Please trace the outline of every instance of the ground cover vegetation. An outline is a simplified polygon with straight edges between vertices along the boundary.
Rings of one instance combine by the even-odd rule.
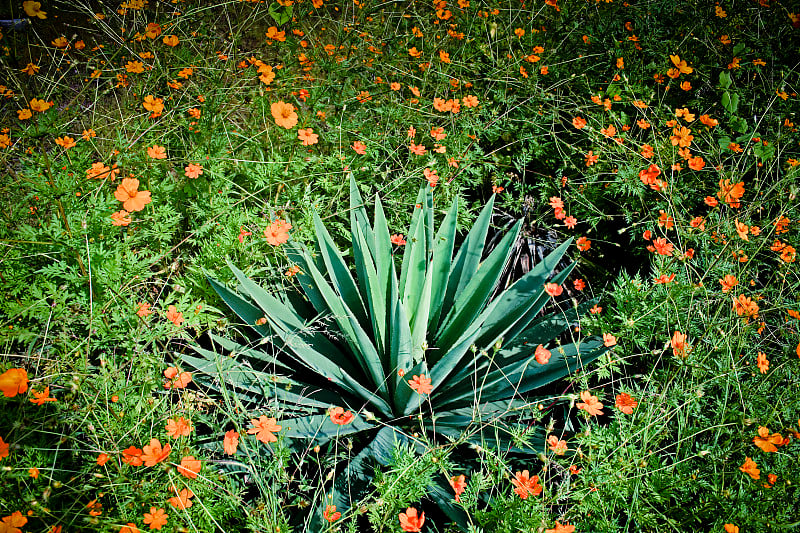
[[[633,2],[584,0],[391,2],[306,0],[89,3],[25,0],[5,7],[0,35],[0,203],[0,343],[0,533],[95,531],[484,531],[488,532],[783,531],[797,527],[800,474],[800,283],[796,258],[800,232],[800,135],[797,130],[800,11],[790,3],[771,0]]]

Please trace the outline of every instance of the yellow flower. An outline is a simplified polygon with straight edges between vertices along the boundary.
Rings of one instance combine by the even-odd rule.
[[[46,19],[46,12],[41,10],[41,3],[35,1],[29,0],[23,2],[23,8],[26,13],[29,17],[35,17],[41,19]]]

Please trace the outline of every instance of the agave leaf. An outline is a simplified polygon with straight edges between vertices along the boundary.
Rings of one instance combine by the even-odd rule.
[[[428,329],[432,331],[438,324],[441,317],[443,299],[447,289],[453,255],[457,223],[458,199],[456,198],[450,208],[435,237],[433,249],[433,259],[430,268],[432,272],[432,290]]]
[[[236,354],[240,354],[247,359],[256,359],[264,362],[270,365],[274,368],[289,371],[293,370],[291,367],[278,360],[275,356],[252,347],[245,346],[220,336],[210,333],[209,335],[212,341],[228,351]],[[207,354],[217,354],[198,347],[197,351],[207,356]]]
[[[318,215],[314,210],[313,219],[319,248],[327,270],[328,276],[340,297],[352,312],[360,324],[365,327],[368,322],[366,311],[356,284],[342,258],[341,254]]]
[[[412,220],[408,231],[404,253],[402,260],[400,277],[399,282],[399,293],[405,296],[408,283],[409,270],[413,262],[411,258],[412,254],[416,253],[425,257],[427,243],[418,236],[425,233],[420,226],[425,224],[427,218],[423,213],[423,209],[415,208],[412,216]],[[419,191],[415,205],[423,206],[427,205],[426,198],[428,194],[424,188]],[[423,250],[421,254],[415,250],[415,246],[422,246]]]
[[[406,281],[402,295],[402,300],[406,314],[413,325],[415,316],[419,308],[419,304],[422,293],[420,289],[425,281],[428,249],[425,237],[426,230],[423,223],[418,223],[414,228],[414,233],[410,233],[407,239],[406,250],[403,260],[403,271],[406,276]],[[424,216],[420,214],[420,220],[425,220]]]
[[[447,315],[435,341],[437,348],[444,350],[449,348],[458,338],[465,325],[473,322],[483,311],[499,279],[498,273],[502,271],[509,258],[512,246],[521,228],[521,221],[518,221],[512,229],[502,240],[472,276],[469,282],[459,295]]]
[[[263,316],[264,312],[254,305],[247,301],[224,285],[212,278],[208,277],[208,281],[223,300],[243,321],[263,337],[269,335],[269,328],[264,326],[260,326],[255,323]]]
[[[281,420],[282,430],[282,434],[287,437],[309,439],[317,444],[322,444],[334,438],[351,434],[367,430],[377,426],[368,422],[361,416],[356,415],[352,422],[346,425],[338,425],[334,423],[328,415],[311,415],[306,416]]]
[[[392,394],[395,399],[394,406],[403,405],[405,401],[402,396],[398,396],[398,392],[401,388],[403,379],[399,374],[400,369],[407,373],[413,364],[412,349],[413,344],[409,321],[399,297],[397,283],[393,269],[391,273],[391,282],[388,306],[390,326],[388,330],[389,340],[389,366],[388,370],[391,374],[390,381],[392,388]]]
[[[386,290],[382,285],[371,256],[366,248],[366,244],[361,228],[357,226],[352,237],[354,248],[354,255],[359,254],[360,273],[360,279],[368,306],[373,335],[375,339],[375,346],[381,358],[381,362],[384,367],[384,374],[388,359],[385,355],[387,350],[386,345],[387,328],[386,319]]]
[[[374,250],[374,235],[369,225],[369,221],[365,207],[365,203],[362,198],[353,174],[349,173],[350,187],[350,208],[351,232],[355,233],[355,227],[361,227],[370,250]]]
[[[280,317],[280,321],[289,329],[302,329],[304,326],[303,319],[291,308],[285,305],[279,300],[275,298],[265,290],[246,276],[243,272],[230,263],[227,264],[240,284],[240,292],[247,296],[260,307],[263,312],[272,317]]]
[[[318,270],[323,266],[316,264],[302,246],[290,241],[285,244],[285,251],[288,259],[293,263],[300,267],[300,272],[294,277],[300,284],[303,291],[316,311],[321,314],[327,313],[328,309],[325,300],[320,291],[315,284],[314,280],[308,274],[313,264]]]
[[[453,303],[467,285],[478,268],[483,251],[494,202],[494,194],[478,217],[458,251],[451,267],[444,299],[442,301],[442,320],[449,314]]]
[[[490,313],[485,316],[483,329],[479,341],[479,346],[491,346],[501,337],[507,342],[513,339],[522,327],[526,326],[539,312],[549,299],[549,295],[544,292],[544,285],[568,248],[571,238],[549,254],[530,271],[525,274],[493,300],[497,302]],[[552,281],[560,285],[572,269],[572,264],[564,276]]]
[[[336,323],[345,341],[369,380],[371,385],[376,389],[379,396],[385,400],[388,396],[381,359],[373,342],[362,328],[350,309],[338,296],[327,283],[320,272],[310,261],[306,261],[309,267],[309,275],[314,279],[314,284],[322,295],[333,319]]]

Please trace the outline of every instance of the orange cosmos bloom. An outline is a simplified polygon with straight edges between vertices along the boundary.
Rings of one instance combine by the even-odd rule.
[[[163,508],[150,507],[150,513],[144,513],[143,518],[143,523],[150,526],[150,529],[154,529],[161,530],[162,527],[167,524],[168,516]]]
[[[607,333],[603,333],[602,338],[603,336],[604,346],[609,347],[615,346],[617,344],[616,337],[611,334]]]
[[[364,155],[366,152],[367,147],[366,146],[363,142],[359,141],[354,141],[352,147],[355,151],[356,153],[360,155]]]
[[[271,225],[264,230],[264,235],[266,238],[268,243],[274,246],[280,245],[288,241],[289,237],[288,230],[292,229],[292,225],[280,219],[271,223]]]
[[[670,341],[670,344],[673,350],[673,354],[677,357],[685,358],[688,353],[689,353],[690,349],[686,342],[687,336],[686,334],[676,330],[673,335]]]
[[[277,438],[273,433],[281,430],[282,426],[276,424],[276,418],[268,418],[263,415],[256,419],[251,419],[251,423],[253,427],[247,430],[247,434],[255,434],[257,439],[258,440],[264,443],[277,442]]]
[[[718,125],[719,124],[718,120],[711,118],[708,114],[704,114],[699,117],[699,118],[701,122],[705,125],[710,128],[712,128]]]
[[[553,297],[558,296],[563,293],[563,287],[554,283],[548,283],[544,285],[544,289],[547,294]]]
[[[693,72],[693,68],[687,65],[686,61],[681,59],[678,55],[670,55],[670,60],[675,66],[679,73],[687,74],[691,74]]]
[[[729,179],[719,180],[719,191],[716,196],[721,200],[725,201],[730,207],[737,208],[741,207],[740,200],[744,193],[744,182],[739,182],[733,185]]]
[[[131,178],[124,178],[114,194],[115,198],[119,201],[123,202],[123,207],[126,211],[131,212],[141,211],[145,206],[151,202],[150,191],[138,191],[139,180]]]
[[[47,402],[54,402],[58,400],[53,397],[49,397],[50,392],[49,389],[49,385],[41,392],[31,391],[34,397],[28,401],[40,406]]]
[[[27,0],[22,3],[25,12],[29,17],[33,17],[41,19],[46,19],[46,12],[41,10],[41,3],[37,1]]]
[[[733,307],[738,316],[745,316],[746,322],[751,318],[758,318],[759,306],[751,299],[741,294],[734,301]]]
[[[150,158],[155,159],[166,159],[167,157],[166,150],[164,146],[155,145],[147,148],[147,153]]]
[[[155,97],[151,95],[146,95],[143,102],[143,107],[147,110],[151,112],[151,117],[157,117],[161,115],[164,108],[163,99]]]
[[[239,433],[234,430],[230,430],[226,432],[223,441],[223,447],[224,453],[230,455],[234,455],[237,450],[240,436]]]
[[[638,406],[638,402],[627,393],[622,393],[616,396],[615,405],[619,410],[628,415],[632,414],[634,409]]]
[[[163,446],[163,447],[158,439],[153,438],[148,445],[143,446],[141,457],[144,465],[149,467],[154,466],[158,463],[164,461],[169,455],[171,451],[171,447],[169,443]]]
[[[142,456],[142,449],[137,448],[133,446],[129,446],[128,448],[122,451],[122,462],[123,462],[132,466],[141,466],[143,463],[141,456]]]
[[[761,374],[765,374],[769,368],[769,360],[767,359],[766,354],[762,352],[757,352],[757,366]]]
[[[187,509],[193,505],[191,498],[195,496],[190,489],[183,488],[178,493],[176,488],[176,496],[169,498],[168,501],[173,507],[180,509]]]
[[[0,435],[0,461],[4,458],[9,456],[9,454],[10,444],[5,442],[4,441],[2,437]]]
[[[46,112],[49,108],[53,106],[53,102],[47,102],[43,100],[34,98],[29,102],[30,109],[36,112]]]
[[[323,513],[323,518],[329,522],[334,522],[340,518],[341,518],[341,513],[336,510],[336,505],[327,505]]]
[[[672,256],[674,247],[672,243],[670,243],[664,238],[656,238],[653,242],[653,250],[660,255],[668,256]]]
[[[731,274],[727,274],[726,276],[719,281],[722,286],[722,292],[727,292],[736,286],[740,282],[735,276]]]
[[[427,151],[426,147],[422,144],[418,145],[412,142],[411,142],[409,146],[409,149],[412,154],[419,155],[424,155],[428,152]]]
[[[185,168],[185,176],[191,179],[195,179],[199,177],[199,176],[203,174],[203,169],[202,165],[195,164],[190,162]]]
[[[594,155],[592,150],[591,149],[585,157],[585,162],[587,167],[591,167],[592,166],[598,161],[599,157],[599,155]]]
[[[176,439],[182,436],[189,436],[193,428],[191,421],[183,417],[180,417],[176,419],[168,419],[166,423],[166,430],[168,435],[172,438]]]
[[[59,137],[55,139],[55,143],[61,147],[66,150],[76,146],[77,144],[73,138],[69,136],[65,136],[63,137]]]
[[[179,44],[179,40],[177,36],[173,34],[174,35],[165,36],[162,41],[165,45],[172,47],[174,47],[178,45]]]
[[[539,479],[538,475],[534,475],[531,479],[528,469],[523,471],[515,473],[515,477],[511,481],[514,487],[514,491],[520,498],[524,500],[530,495],[538,496],[542,492],[543,488],[539,483]]]
[[[578,129],[582,129],[587,125],[587,121],[581,117],[580,116],[576,116],[572,121],[573,126]]]
[[[779,446],[783,444],[784,440],[782,436],[778,432],[770,435],[768,427],[759,426],[757,436],[753,438],[753,443],[763,451],[768,453],[772,453],[777,451],[776,445]]]
[[[330,409],[328,413],[332,422],[338,425],[346,425],[352,422],[355,417],[353,413],[349,410],[345,411],[342,407],[337,406]]]
[[[591,245],[591,241],[587,238],[584,236],[580,237],[576,240],[576,245],[579,251],[585,251],[589,249]]]
[[[739,467],[739,470],[748,475],[753,479],[756,480],[760,479],[760,471],[757,467],[757,465],[750,457],[746,457],[746,459],[743,465]]]
[[[537,346],[534,354],[535,358],[538,363],[543,365],[548,363],[552,355],[550,351],[546,349],[541,344]]]
[[[184,389],[192,380],[192,375],[188,372],[179,372],[179,369],[175,367],[170,367],[164,371],[163,374],[169,381],[164,383],[164,388],[169,389]]]
[[[687,128],[683,126],[680,126],[673,129],[673,134],[670,138],[671,144],[674,146],[684,147],[688,147],[691,143],[694,137],[691,133],[691,129]]]
[[[293,128],[298,123],[298,116],[294,109],[293,105],[282,101],[279,101],[271,104],[271,113],[277,125],[289,129]]]
[[[724,529],[726,533],[739,533],[740,530],[738,526],[735,525],[730,523],[726,523],[725,525],[724,523]]]
[[[432,382],[431,378],[427,377],[423,374],[424,375],[416,375],[412,376],[412,379],[408,381],[409,386],[416,392],[421,395],[426,394],[430,394],[432,390]]]
[[[462,105],[466,108],[478,107],[479,101],[477,97],[473,95],[468,95],[462,98]]]
[[[391,243],[399,246],[404,245],[406,244],[406,240],[404,238],[403,234],[391,234],[390,239]]]
[[[547,438],[547,442],[550,449],[552,451],[558,456],[564,455],[568,448],[568,446],[565,440],[560,440],[556,435],[551,435]]]
[[[546,529],[544,533],[574,533],[575,529],[575,526],[567,524],[560,524],[557,520],[555,523],[555,528],[551,529]]]
[[[584,401],[576,404],[579,410],[584,410],[592,416],[601,415],[605,413],[602,411],[603,405],[596,396],[592,395],[589,391],[582,391],[580,397]]]
[[[405,513],[400,513],[399,516],[400,525],[402,530],[408,532],[420,532],[425,520],[424,512],[419,514],[414,507],[407,508]]]
[[[0,392],[2,392],[5,397],[14,397],[18,394],[22,394],[26,392],[28,388],[28,378],[26,370],[21,368],[13,368],[4,372],[0,377]]]
[[[689,168],[693,170],[700,170],[705,167],[705,162],[702,157],[696,156],[689,159],[688,164]]]
[[[112,221],[112,225],[117,226],[127,226],[133,221],[130,217],[130,212],[123,210],[121,210],[116,212],[112,213],[111,217]]]
[[[266,34],[266,38],[272,40],[282,42],[286,41],[285,35],[285,31],[279,31],[276,26],[272,26],[268,28]]]
[[[175,305],[170,305],[166,314],[166,318],[172,322],[175,326],[180,326],[184,320],[182,312],[178,312]]]
[[[318,141],[318,135],[314,133],[312,128],[305,129],[298,129],[298,137],[302,142],[303,146],[308,146],[316,144]]]
[[[453,489],[455,493],[455,501],[460,503],[460,495],[465,491],[466,485],[466,479],[464,474],[459,476],[454,476],[450,478],[449,483]]]
[[[182,458],[180,465],[177,467],[177,471],[182,475],[187,478],[192,479],[196,479],[201,469],[201,463],[198,459],[197,461],[194,456],[187,456]]]

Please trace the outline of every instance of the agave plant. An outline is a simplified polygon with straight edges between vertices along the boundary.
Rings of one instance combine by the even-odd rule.
[[[283,435],[310,447],[338,436],[357,434],[355,456],[337,479],[336,504],[345,509],[359,493],[344,485],[368,480],[367,459],[385,463],[396,441],[409,442],[413,414],[421,413],[435,423],[426,425],[428,439],[525,451],[513,437],[526,433],[519,417],[540,387],[561,378],[605,352],[602,339],[590,338],[560,344],[560,337],[594,302],[543,316],[542,310],[552,299],[545,291],[545,283],[563,284],[575,263],[552,275],[572,241],[565,242],[514,283],[492,298],[521,226],[519,221],[484,259],[483,254],[494,198],[485,206],[456,253],[458,200],[451,205],[437,232],[434,228],[433,191],[427,186],[419,192],[398,275],[386,218],[378,196],[371,225],[355,180],[350,179],[351,267],[315,212],[316,240],[313,251],[298,243],[286,243],[286,254],[301,270],[296,276],[303,294],[271,294],[230,264],[239,285],[237,293],[215,280],[209,281],[229,307],[253,330],[257,342],[247,346],[214,335],[212,340],[234,357],[197,347],[200,357],[184,356],[186,362],[212,378],[208,383],[233,389],[251,407],[266,397],[278,400],[283,415]],[[452,492],[445,480],[429,492],[449,516],[465,526],[465,518],[452,503]],[[335,406],[353,410],[357,416],[346,425],[335,424],[328,410]],[[553,352],[544,365],[533,356],[539,344]],[[410,385],[430,379],[430,391],[423,395]]]

